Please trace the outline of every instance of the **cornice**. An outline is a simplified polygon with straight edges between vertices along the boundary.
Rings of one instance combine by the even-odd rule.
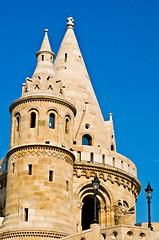
[[[29,145],[29,144],[27,145],[23,145],[10,149],[7,154],[7,158],[9,159],[9,158],[13,160],[13,159],[21,157],[25,157],[30,155],[33,156],[41,156],[39,155],[45,156],[58,158],[64,160],[72,165],[75,160],[75,157],[73,153],[70,151],[66,149],[60,147],[41,144],[35,144]]]
[[[113,167],[112,167],[108,165],[104,165],[104,166],[91,163],[75,162],[74,165],[74,175],[75,175],[79,178],[82,176],[86,176],[84,177],[89,178],[93,176],[97,173],[99,178],[103,179],[103,181],[111,181],[111,183],[117,182],[116,183],[119,185],[123,185],[124,188],[127,188],[133,192],[136,198],[138,198],[137,197],[141,190],[141,185],[139,180],[131,174],[126,172],[126,171]]]
[[[75,117],[76,113],[76,109],[75,106],[63,98],[58,97],[54,96],[40,95],[34,95],[30,96],[22,97],[16,100],[10,105],[9,109],[10,115],[12,111],[16,106],[17,106],[21,104],[27,103],[27,102],[44,101],[51,102],[55,102],[62,105],[66,106],[72,110],[74,114]]]

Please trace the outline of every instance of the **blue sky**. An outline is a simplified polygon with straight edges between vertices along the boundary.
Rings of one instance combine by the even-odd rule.
[[[0,69],[1,78],[0,99],[1,118],[0,119],[0,130],[1,134],[0,143],[0,159],[4,156],[8,150],[9,146],[10,126],[9,106],[13,101],[21,96],[21,87],[26,77],[31,77],[33,73],[36,63],[35,53],[39,50],[44,34],[44,29],[49,28],[49,37],[53,51],[56,55],[66,29],[67,16],[73,16],[75,20],[75,33],[77,37],[81,51],[105,120],[108,120],[110,112],[113,112],[113,117],[116,137],[117,151],[131,159],[136,164],[138,171],[138,178],[143,186],[137,202],[137,222],[143,222],[147,221],[147,206],[144,190],[149,180],[154,189],[152,203],[152,221],[159,221],[159,183],[158,179],[159,161],[159,109],[158,105],[159,101],[159,16],[158,12],[159,8],[159,1],[151,0],[100,0],[60,1],[46,0],[45,2],[40,0],[14,1],[9,1],[1,2],[0,27],[1,31],[0,44],[1,48]]]

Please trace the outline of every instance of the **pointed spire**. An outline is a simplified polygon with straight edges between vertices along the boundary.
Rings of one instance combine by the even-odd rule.
[[[67,29],[59,50],[55,60],[54,64],[57,80],[61,80],[63,84],[64,88],[64,92],[65,98],[73,104],[74,104],[77,109],[77,115],[75,119],[74,130],[74,136],[78,146],[81,142],[81,137],[86,129],[85,126],[90,125],[90,127],[88,131],[91,136],[92,134],[94,141],[94,146],[99,146],[104,147],[106,143],[105,135],[106,129],[103,117],[97,100],[85,65],[73,28],[74,27],[73,18],[69,16],[67,24]],[[85,107],[85,102],[89,103],[87,106],[88,110],[84,113]],[[101,132],[101,134],[98,133]]]
[[[38,57],[39,54],[43,52],[49,52],[53,54],[54,57],[56,55],[52,52],[49,40],[48,35],[48,29],[45,29],[45,35],[40,49],[37,53],[36,56]]]
[[[50,43],[49,42],[48,36],[47,32],[48,34],[48,29],[45,29],[45,35],[41,46],[40,51],[51,51]]]
[[[56,78],[54,69],[53,60],[55,55],[54,54],[51,49],[48,37],[48,31],[49,30],[45,29],[45,35],[40,49],[36,54],[37,59],[37,63],[36,68],[31,79],[29,78],[26,79],[26,83],[23,86],[23,90],[22,94],[25,95],[31,94],[60,95],[61,97],[62,91],[61,83],[60,81],[56,82]]]

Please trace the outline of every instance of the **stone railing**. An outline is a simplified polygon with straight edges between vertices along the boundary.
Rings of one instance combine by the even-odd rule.
[[[103,151],[102,153],[90,151],[89,146],[87,150],[87,148],[82,151],[74,151],[76,162],[84,162],[98,164],[102,165],[106,167],[107,165],[120,169],[129,173],[136,177],[137,177],[137,170],[135,165],[132,161],[120,154],[112,151]]]
[[[131,226],[125,225],[119,225],[112,227],[108,227],[101,229],[100,230],[101,236],[101,240],[105,240],[103,239],[110,240],[114,239],[123,240],[130,240],[128,239],[135,240],[157,240],[155,237],[155,233],[148,228],[133,226],[135,225],[129,225]]]
[[[82,231],[81,233],[77,233],[77,234],[62,238],[61,240],[92,240],[92,229],[90,229],[88,230]]]

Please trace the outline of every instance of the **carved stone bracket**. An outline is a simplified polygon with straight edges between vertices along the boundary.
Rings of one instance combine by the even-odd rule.
[[[130,215],[135,213],[135,207],[133,206],[130,208],[124,204],[122,200],[119,200],[117,204],[115,205],[114,212],[114,217],[116,221],[117,219],[123,217],[121,216],[125,216]]]

